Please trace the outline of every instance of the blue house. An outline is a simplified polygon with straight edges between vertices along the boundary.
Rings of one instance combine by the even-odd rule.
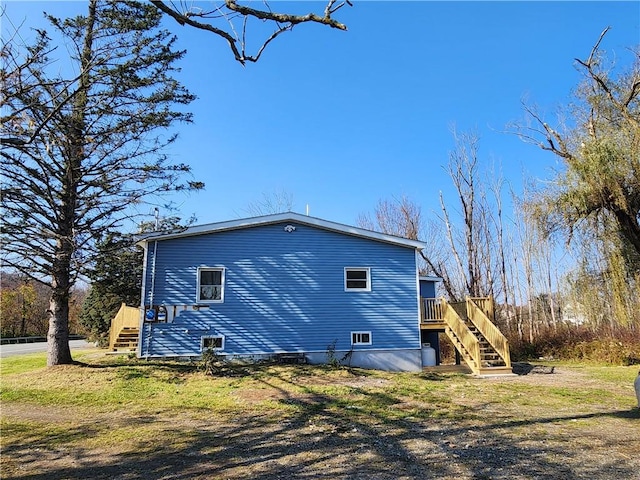
[[[163,357],[198,357],[209,347],[229,358],[262,358],[280,355],[304,357],[308,363],[325,363],[329,352],[353,366],[391,370],[421,370],[421,308],[420,291],[430,288],[418,274],[418,251],[425,247],[425,243],[362,229],[294,213],[285,213],[191,227],[178,232],[150,235],[140,242],[145,252],[142,303],[145,312],[139,333],[138,356],[146,358]]]

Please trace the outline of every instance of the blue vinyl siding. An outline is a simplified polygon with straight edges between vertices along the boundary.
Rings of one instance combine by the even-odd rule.
[[[357,349],[396,349],[419,348],[417,287],[415,249],[407,248],[294,223],[296,230],[289,234],[283,230],[290,222],[159,241],[155,261],[155,282],[151,278],[155,242],[149,242],[144,297],[147,303],[152,283],[154,304],[179,305],[196,305],[196,273],[198,267],[225,267],[224,302],[210,305],[208,309],[181,312],[172,323],[147,325],[142,335],[141,355],[200,355],[200,337],[210,335],[225,335],[225,353],[242,355],[282,352],[326,351],[328,345],[337,339],[336,350],[350,350],[350,331],[372,331],[372,346],[358,345]],[[369,267],[371,272],[371,292],[344,291],[344,267]]]
[[[436,298],[436,282],[429,280],[423,280],[421,279],[419,283],[420,287],[420,296],[426,298]]]

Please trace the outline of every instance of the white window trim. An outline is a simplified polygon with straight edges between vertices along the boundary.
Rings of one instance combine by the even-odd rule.
[[[371,267],[344,267],[344,292],[371,292]],[[367,275],[366,282],[366,288],[347,288],[347,271],[366,271]]]
[[[198,267],[197,271],[196,288],[196,304],[206,304],[223,303],[225,294],[225,287],[226,267]],[[221,271],[221,294],[219,300],[211,299],[200,299],[200,291],[201,287],[200,282],[201,275],[199,274],[203,271]]]
[[[358,345],[372,345],[372,336],[371,331],[352,331],[351,334],[351,345],[355,346]],[[369,337],[369,342],[354,342],[354,335],[362,335],[366,333]]]
[[[205,351],[204,343],[205,339],[211,339],[220,338],[221,340],[221,347],[217,347],[212,350],[217,351],[224,351],[225,345],[225,336],[223,335],[208,335],[206,336],[202,336],[201,339],[200,348],[201,352]]]

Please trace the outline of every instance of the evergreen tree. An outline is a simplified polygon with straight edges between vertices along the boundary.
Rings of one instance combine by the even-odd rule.
[[[98,254],[96,262],[88,275],[91,281],[91,287],[88,295],[83,304],[80,319],[81,324],[89,333],[89,337],[103,345],[108,338],[111,321],[123,303],[133,307],[140,304],[142,276],[143,250],[135,245],[133,236],[110,233],[98,244]]]
[[[180,217],[168,217],[152,222],[143,222],[139,224],[139,235],[124,234],[117,232],[109,232],[97,245],[98,252],[96,260],[86,274],[91,281],[90,291],[83,303],[80,318],[80,323],[89,333],[90,340],[98,341],[102,346],[107,341],[112,320],[123,303],[133,307],[141,304],[143,250],[135,244],[140,234],[161,230],[167,232],[183,229]],[[188,224],[194,220],[190,219]]]
[[[47,31],[37,31],[37,41],[25,50],[16,43],[17,35],[3,43],[0,79],[3,83],[2,144],[0,173],[2,178],[2,247],[4,264],[50,286],[48,349],[48,365],[72,363],[68,341],[70,292],[78,276],[84,273],[94,257],[96,242],[134,212],[133,208],[151,197],[178,190],[203,188],[200,182],[180,181],[190,170],[187,165],[170,162],[162,152],[176,137],[165,131],[177,123],[190,121],[192,116],[179,108],[195,99],[172,75],[185,52],[174,50],[174,37],[160,27],[161,13],[152,5],[135,1],[106,2],[90,0],[87,14],[64,20],[47,15],[58,44],[65,48],[55,48]]]

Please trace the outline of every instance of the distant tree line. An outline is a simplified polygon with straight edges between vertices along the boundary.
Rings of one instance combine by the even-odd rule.
[[[48,329],[48,317],[49,300],[51,293],[50,288],[42,283],[34,281],[23,275],[2,271],[0,275],[0,336],[4,338],[36,336],[46,336]],[[69,329],[70,333],[84,335],[86,331],[79,321],[80,313],[86,294],[86,289],[76,288],[71,291],[70,302]]]

